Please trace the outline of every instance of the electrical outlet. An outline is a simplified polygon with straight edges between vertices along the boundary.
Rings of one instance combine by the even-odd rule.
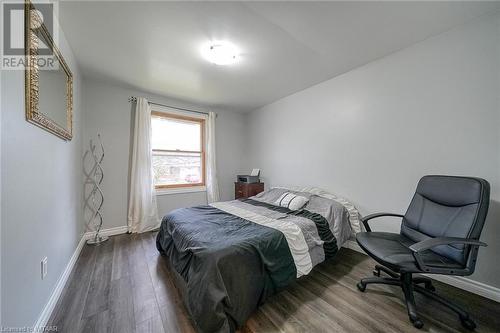
[[[42,259],[41,264],[41,278],[44,279],[46,277],[47,273],[47,266],[48,258],[46,257]]]

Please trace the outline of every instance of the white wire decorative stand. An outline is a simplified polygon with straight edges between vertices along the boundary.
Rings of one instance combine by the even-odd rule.
[[[102,227],[103,221],[101,211],[104,201],[104,196],[100,186],[102,183],[104,176],[103,170],[101,164],[104,158],[105,153],[100,134],[98,134],[98,141],[100,148],[99,153],[96,146],[91,139],[89,145],[89,150],[86,151],[83,157],[83,170],[85,177],[85,193],[84,210],[90,212],[85,216],[90,216],[86,222],[87,230],[93,230],[94,234],[93,237],[87,240],[87,244],[92,245],[98,245],[108,240],[110,237],[100,235],[100,231]],[[88,173],[86,167],[89,156],[92,167]],[[87,191],[90,187],[90,192]]]

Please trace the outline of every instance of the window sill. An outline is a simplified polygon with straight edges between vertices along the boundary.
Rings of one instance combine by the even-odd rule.
[[[158,189],[156,190],[156,194],[157,196],[166,195],[176,194],[189,193],[202,192],[206,192],[206,186],[194,186],[192,187],[173,188],[167,189]]]

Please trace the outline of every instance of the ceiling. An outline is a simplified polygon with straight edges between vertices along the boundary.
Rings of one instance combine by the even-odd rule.
[[[208,106],[244,112],[258,108],[290,94],[331,78],[492,11],[500,10],[498,2],[287,2],[137,2],[70,1],[60,3],[60,21],[66,36],[72,47],[85,77],[112,82],[141,90]],[[201,57],[200,47],[209,40],[229,40],[241,49],[241,59],[236,65],[218,66],[207,62]]]

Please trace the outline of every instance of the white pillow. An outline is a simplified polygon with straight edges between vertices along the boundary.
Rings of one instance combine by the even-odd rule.
[[[278,198],[279,199],[275,202],[277,206],[285,207],[292,210],[299,210],[306,205],[309,200],[309,199],[303,196],[297,195],[291,192],[286,192]]]

